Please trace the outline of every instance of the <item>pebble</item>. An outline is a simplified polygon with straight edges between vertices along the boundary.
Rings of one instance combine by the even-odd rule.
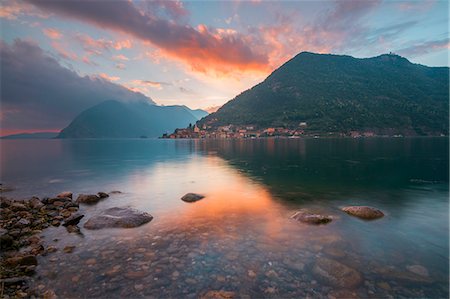
[[[75,246],[65,246],[63,250],[65,253],[72,253],[75,248]]]

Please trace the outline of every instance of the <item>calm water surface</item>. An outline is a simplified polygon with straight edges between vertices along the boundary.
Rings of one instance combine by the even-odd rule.
[[[211,290],[233,291],[237,297],[253,298],[346,297],[419,297],[440,298],[449,297],[449,214],[448,138],[377,139],[356,139],[178,140],[1,140],[1,179],[3,183],[14,186],[17,190],[3,194],[17,198],[52,196],[64,190],[80,193],[119,190],[124,194],[114,195],[94,206],[82,206],[80,210],[86,215],[79,227],[95,213],[112,206],[131,207],[146,211],[154,216],[153,221],[139,228],[90,231],[82,229],[82,235],[68,234],[64,228],[50,228],[43,233],[46,243],[60,249],[55,253],[41,257],[34,283],[36,287],[53,289],[58,296],[71,298],[86,297],[161,297],[196,298]],[[359,272],[363,279],[356,287],[345,288],[330,284],[314,271],[317,262],[331,260],[337,261]],[[347,205],[371,205],[383,210],[387,216],[375,221],[364,221],[342,213],[339,208]],[[309,226],[290,219],[291,214],[300,209],[331,215],[335,218],[329,225]],[[190,191],[206,195],[205,200],[192,204],[183,203],[179,198]],[[427,271],[429,275],[419,275],[407,270],[418,267]],[[75,251],[68,255],[61,250],[67,245],[76,245]]]

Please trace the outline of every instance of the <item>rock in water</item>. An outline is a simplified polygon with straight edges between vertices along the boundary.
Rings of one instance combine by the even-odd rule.
[[[205,196],[198,194],[192,193],[188,193],[182,197],[181,200],[185,201],[190,203],[198,201],[204,198]]]
[[[312,224],[316,224],[316,225],[320,224],[324,224],[328,223],[332,221],[332,217],[331,216],[327,216],[316,214],[312,214],[302,210],[300,210],[290,217],[292,218],[303,223]]]
[[[62,192],[55,197],[62,198],[68,198],[72,199],[73,193],[69,191],[64,191],[66,192]]]
[[[117,228],[131,228],[139,226],[151,221],[154,217],[149,214],[144,212],[129,208],[123,208],[115,207],[106,210],[99,214],[89,219],[83,226],[87,229]]]
[[[99,192],[98,191],[97,196],[101,198],[106,198],[110,196],[106,193],[104,192],[103,192]]]
[[[375,208],[367,206],[350,206],[342,208],[342,211],[346,212],[347,214],[355,216],[364,219],[368,220],[380,218],[384,216],[383,212]]]
[[[231,299],[236,297],[236,294],[233,292],[229,291],[225,291],[219,290],[221,291],[211,290],[213,291],[209,291],[199,298],[204,299]]]
[[[75,213],[70,216],[63,222],[63,226],[67,226],[66,227],[70,225],[77,225],[84,216],[84,215],[79,213]]]
[[[409,271],[418,275],[426,277],[429,277],[429,273],[427,269],[424,267],[420,265],[411,265],[406,267],[408,271]]]
[[[76,202],[79,203],[90,204],[94,204],[98,202],[101,198],[99,196],[95,195],[88,195],[80,194],[77,199]]]
[[[358,285],[362,282],[362,278],[361,274],[354,269],[334,260],[326,258],[319,258],[313,268],[312,271],[315,276],[322,281],[330,285],[337,287],[346,288],[350,288],[354,287]]]

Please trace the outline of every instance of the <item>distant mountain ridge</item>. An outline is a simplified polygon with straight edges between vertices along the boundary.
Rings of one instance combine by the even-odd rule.
[[[129,102],[122,102],[111,100],[103,102],[88,109],[79,114],[70,124],[59,133],[58,138],[136,138],[159,137],[164,133],[173,131],[176,127],[184,127],[193,124],[208,113],[201,110],[192,110],[185,106],[158,106],[143,101]]]
[[[8,135],[0,137],[0,139],[50,139],[54,138],[59,134],[56,132],[37,132],[35,133],[21,133]]]
[[[296,127],[301,122],[308,124],[306,130],[320,132],[347,132],[355,130],[381,132],[390,130],[413,135],[423,135],[448,134],[449,110],[449,67],[429,67],[412,63],[405,58],[392,54],[385,54],[377,57],[360,59],[349,56],[302,52],[277,69],[262,82],[242,93],[224,105],[216,112],[199,121],[199,125],[206,124],[212,128],[228,124],[241,125],[255,125],[261,127]]]

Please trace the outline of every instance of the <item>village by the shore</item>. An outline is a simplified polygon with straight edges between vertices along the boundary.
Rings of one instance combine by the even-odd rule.
[[[191,124],[186,128],[178,128],[172,133],[165,133],[159,138],[168,139],[250,139],[270,137],[291,138],[308,138],[331,137],[349,137],[353,138],[376,137],[395,137],[414,136],[413,132],[406,132],[406,134],[400,134],[394,131],[376,132],[371,130],[367,130],[343,132],[317,132],[308,129],[308,125],[307,122],[300,122],[297,128],[287,127],[272,127],[262,128],[255,125],[243,125],[239,126],[230,124],[225,126],[214,127],[205,125],[199,126],[196,124]]]

